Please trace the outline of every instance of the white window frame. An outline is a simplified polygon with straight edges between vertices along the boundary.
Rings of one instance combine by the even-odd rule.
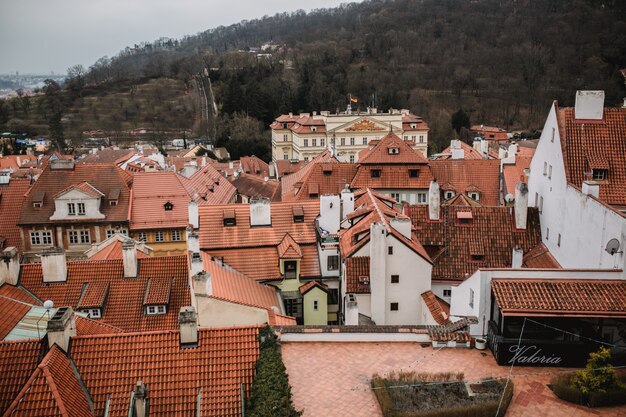
[[[181,241],[181,234],[180,230],[173,230],[172,233],[172,241]]]
[[[42,245],[41,240],[41,236],[39,232],[40,231],[31,231],[30,234],[30,241],[32,246],[37,246]]]
[[[317,145],[317,140],[316,138],[312,138],[311,141],[311,145],[312,147],[316,147]]]
[[[289,135],[285,134],[283,136],[283,142],[287,142],[288,140],[288,136]]]
[[[419,138],[420,143],[424,143],[424,135],[420,135]]]
[[[349,161],[350,163],[354,163],[355,161],[355,157],[354,155],[350,155],[349,157]]]
[[[89,229],[81,229],[83,230],[79,230],[80,243],[82,244],[86,244],[91,243],[90,234],[90,233]]]
[[[363,138],[363,145],[367,145],[368,141],[367,142],[367,137],[363,137],[362,140]]]
[[[325,145],[325,140],[326,139],[322,138],[320,140],[320,146],[324,147]]]
[[[70,245],[74,245],[79,243],[79,237],[78,230],[71,229],[73,230],[68,230],[68,241]]]
[[[447,200],[454,197],[455,196],[455,192],[450,190],[446,190],[445,192],[444,190],[444,199]]]
[[[308,139],[304,138],[306,139],[303,139],[303,147],[308,147]]]
[[[165,240],[165,235],[164,231],[160,230],[156,231],[155,232],[155,242],[164,242]]]
[[[345,146],[345,139],[343,136],[340,140],[340,144],[341,146]]]
[[[478,192],[469,192],[467,196],[476,201],[479,201],[480,199],[480,193]]]
[[[76,215],[76,204],[74,203],[67,203],[68,211],[68,215]]]
[[[101,312],[101,310],[97,308],[93,308],[95,309],[88,309],[87,312],[89,314],[89,318],[94,319],[98,319],[102,317]]]
[[[85,203],[81,203],[81,202],[77,203],[77,205],[78,210],[77,213],[79,215],[85,215],[86,213]]]
[[[165,315],[167,311],[165,305],[152,305],[146,307],[146,315]]]
[[[420,204],[426,204],[427,202],[427,193],[417,193],[417,203]]]
[[[350,145],[353,146],[355,145],[355,139],[356,138],[352,137],[350,139]]]
[[[449,298],[450,296],[451,298],[451,289],[443,289],[443,297]]]
[[[289,160],[289,158],[288,154],[283,154],[283,160]]]
[[[30,234],[31,245],[36,246],[41,246],[52,245],[53,243],[52,231],[46,230],[39,231],[31,231]]]

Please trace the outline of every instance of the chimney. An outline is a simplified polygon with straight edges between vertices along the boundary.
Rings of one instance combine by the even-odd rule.
[[[487,140],[481,139],[480,142],[480,152],[483,156],[487,156],[489,152],[489,143]]]
[[[148,398],[147,400],[148,392],[146,385],[141,381],[137,381],[135,389],[133,393],[133,412],[131,415],[134,417],[148,417]]]
[[[229,169],[233,169],[234,166],[233,161],[229,161],[228,164]]]
[[[190,161],[184,163],[184,165],[182,175],[188,178],[192,176],[198,171],[198,167],[195,159]]]
[[[453,139],[450,144],[451,150],[451,158],[454,160],[464,159],[464,151],[461,146],[460,142],[461,141],[457,139]]]
[[[193,275],[192,278],[193,291],[195,296],[209,296],[213,294],[212,287],[212,281],[210,273],[203,270],[198,273]]]
[[[518,269],[522,267],[524,253],[522,248],[518,247],[514,247],[512,251],[512,264],[511,268],[516,269]]]
[[[191,199],[188,204],[188,224],[190,224],[193,229],[199,229],[199,211],[198,206],[197,195],[194,195],[194,198]]]
[[[133,240],[127,240],[122,243],[123,260],[124,274],[124,278],[136,278],[138,274],[138,270],[137,251],[135,243]]]
[[[345,219],[348,214],[354,211],[354,193],[350,189],[347,183],[341,193],[342,212],[341,219]]]
[[[475,137],[472,144],[474,149],[475,150],[480,153],[481,151],[481,141],[480,137]]]
[[[408,239],[411,240],[411,220],[407,217],[401,217],[395,216],[390,222],[391,227],[392,227]]]
[[[190,272],[192,277],[204,271],[203,262],[201,255],[199,252],[192,252],[191,255],[191,270]]]
[[[579,91],[576,92],[575,107],[575,118],[579,120],[603,120],[603,115],[605,94],[603,90],[589,91]]]
[[[527,222],[528,200],[528,188],[526,184],[521,180],[516,184],[515,194],[514,211],[516,228],[521,230],[525,230]]]
[[[600,186],[598,182],[587,180],[583,181],[581,190],[583,194],[597,198],[599,198],[599,192]]]
[[[65,282],[67,278],[67,268],[65,252],[63,248],[55,247],[44,249],[41,255],[43,282],[47,283],[52,282]]]
[[[382,325],[386,323],[386,306],[387,302],[386,291],[386,265],[387,249],[386,238],[387,230],[384,224],[380,223],[372,223],[370,227],[370,279],[371,305],[371,318],[377,324]]]
[[[52,170],[73,170],[74,168],[74,160],[72,159],[63,159],[60,158],[53,160],[50,162],[50,166]]]
[[[18,280],[20,271],[20,265],[18,253],[17,249],[14,246],[5,248],[0,256],[0,286],[5,283],[16,286],[18,284]]]
[[[250,226],[271,226],[271,215],[270,200],[267,198],[260,198],[258,199],[252,199],[249,206],[250,210]]]
[[[338,232],[340,228],[341,216],[341,200],[339,195],[322,195],[320,198],[320,213],[318,223],[319,227],[332,234],[334,234]]]
[[[53,317],[49,319],[47,326],[48,346],[51,347],[56,344],[66,352],[68,352],[70,339],[71,337],[76,336],[76,325],[74,312],[72,307],[62,307],[57,310]]]
[[[440,189],[436,179],[433,179],[430,184],[428,196],[429,216],[430,221],[439,221],[440,217]]]
[[[184,348],[198,347],[198,335],[197,316],[195,308],[191,306],[181,307],[179,314],[180,338],[180,347]]]
[[[358,304],[357,300],[354,294],[348,294],[347,299],[345,315],[344,324],[347,325],[358,325],[358,319],[359,315]]]

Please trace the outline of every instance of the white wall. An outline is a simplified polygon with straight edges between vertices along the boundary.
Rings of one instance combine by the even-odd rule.
[[[74,189],[55,199],[55,212],[50,218],[50,220],[70,219],[102,219],[106,217],[99,211],[101,199],[90,197],[79,191]],[[76,206],[76,215],[68,215],[68,203],[85,203],[85,215],[78,215],[78,206]]]
[[[543,242],[561,265],[565,268],[618,268],[626,270],[626,257],[623,253],[611,255],[604,250],[608,241],[616,237],[621,243],[620,251],[624,251],[626,239],[626,218],[596,200],[581,193],[576,187],[567,184],[555,108],[553,104],[548,116],[538,145],[530,166],[529,189],[529,206],[539,206],[539,202],[543,196],[543,205],[540,215],[542,238]],[[544,174],[544,164],[547,164],[548,173],[552,165],[552,178]],[[554,140],[551,139],[554,131]]]
[[[268,322],[268,310],[260,308],[248,306],[217,299],[210,297],[196,295],[196,299],[198,312],[198,321],[200,327],[244,326],[250,325],[263,324]]]
[[[392,196],[395,198],[395,194],[399,194],[400,198],[398,202],[405,201],[412,205],[423,204],[427,204],[428,200],[428,189],[376,189],[376,191],[388,196]],[[418,194],[422,194],[424,196],[422,202],[419,202],[418,198]]]

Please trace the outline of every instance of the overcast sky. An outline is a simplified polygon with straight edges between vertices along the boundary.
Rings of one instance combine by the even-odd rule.
[[[285,11],[332,7],[348,1],[331,0],[127,0],[0,0],[0,74],[20,72],[25,73],[49,74],[53,71],[58,74],[65,74],[68,67],[80,63],[87,68],[102,56],[113,56],[126,47],[144,41],[152,41],[162,37],[180,38],[222,25],[228,25],[246,19],[252,19]]]

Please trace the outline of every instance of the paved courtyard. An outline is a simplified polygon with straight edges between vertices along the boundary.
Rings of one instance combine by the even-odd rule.
[[[430,347],[423,347],[418,343],[361,343],[283,342],[282,354],[292,388],[296,409],[304,409],[303,417],[336,416],[367,417],[382,416],[375,397],[369,387],[369,378],[375,373],[383,375],[391,371],[446,372],[463,372],[466,380],[476,380],[487,377],[499,377],[508,375],[510,368],[498,366],[490,352],[465,349],[446,349],[436,350]],[[592,410],[559,400],[546,385],[554,372],[564,368],[547,368],[515,367],[513,371],[515,387],[513,398],[506,417],[561,416],[573,417],[586,416],[605,416],[609,417],[626,416],[626,406],[605,408]]]

